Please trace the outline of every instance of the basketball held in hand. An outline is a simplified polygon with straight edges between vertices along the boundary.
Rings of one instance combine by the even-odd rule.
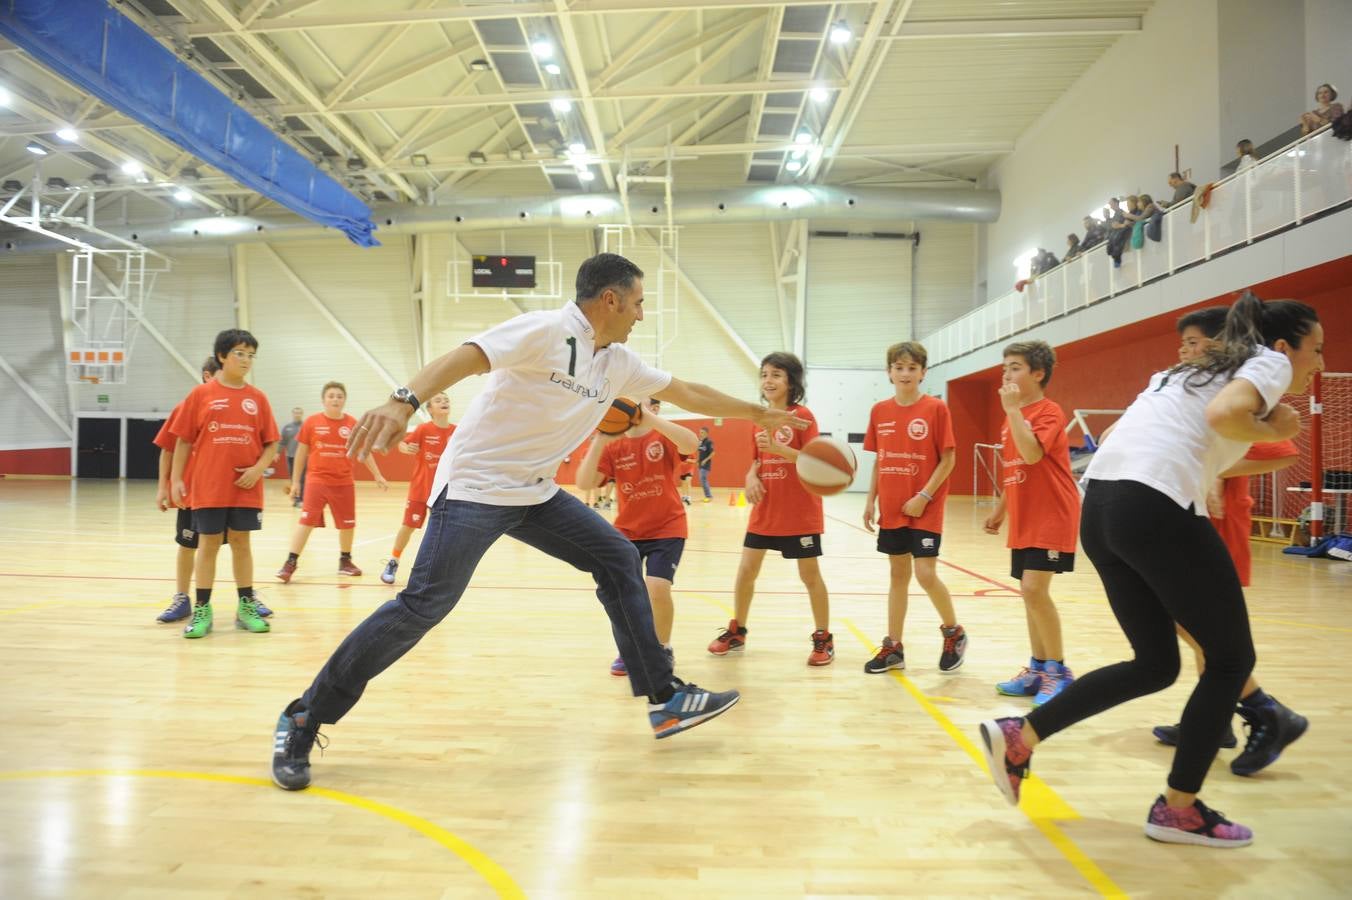
[[[849,486],[853,480],[857,465],[854,453],[845,442],[829,437],[817,437],[803,446],[796,461],[796,468],[799,479],[804,488],[811,493],[821,496],[837,494]]]
[[[628,398],[621,397],[614,400],[597,428],[600,433],[611,436],[620,435],[624,433],[638,421],[639,415],[639,407],[636,402]]]

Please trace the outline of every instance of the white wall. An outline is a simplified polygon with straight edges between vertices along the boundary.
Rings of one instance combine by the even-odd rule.
[[[1305,95],[1313,95],[1313,86],[1306,90],[1304,67],[1292,62],[1305,59],[1305,0],[1224,0],[1218,6],[1218,31],[1220,116],[1216,147],[1220,160],[1228,160],[1233,154],[1236,141],[1247,138],[1259,145],[1297,125]]]
[[[1305,87],[1299,111],[1313,108],[1314,87],[1325,82],[1335,85],[1340,93],[1339,100],[1347,109],[1352,102],[1352,4],[1349,0],[1305,0]]]
[[[912,241],[894,240],[810,237],[808,243],[805,363],[816,367],[877,368],[887,345],[912,337],[911,296]]]
[[[1178,144],[1181,167],[1193,170],[1195,182],[1210,180],[1218,172],[1217,137],[1220,131],[1217,0],[1160,0],[1144,15],[1142,32],[1119,39],[1016,143],[1015,151],[990,170],[984,182],[1002,192],[1001,220],[986,227],[985,272],[988,299],[1009,292],[1015,280],[1013,258],[1039,244],[1061,255],[1068,231],[1079,230],[1082,217],[1114,195],[1143,192],[1168,197],[1167,175],[1174,167],[1174,145]]]
[[[38,256],[6,257],[0,268],[0,356],[39,396],[63,422],[70,422],[70,405],[66,384],[62,336],[61,309],[58,298],[58,258],[46,254]],[[17,449],[68,444],[70,437],[6,374],[0,371],[0,449]]]

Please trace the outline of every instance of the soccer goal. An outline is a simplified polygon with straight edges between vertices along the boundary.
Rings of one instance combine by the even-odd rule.
[[[1298,464],[1273,474],[1260,477],[1254,484],[1255,518],[1262,517],[1278,535],[1287,526],[1298,524],[1308,530],[1312,542],[1327,534],[1349,531],[1348,513],[1352,494],[1352,373],[1320,373],[1315,376],[1308,394],[1288,395],[1282,399],[1298,411],[1303,425],[1294,441],[1300,452]]]

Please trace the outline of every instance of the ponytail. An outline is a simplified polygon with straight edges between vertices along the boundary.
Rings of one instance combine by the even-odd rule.
[[[1192,369],[1184,385],[1195,387],[1205,386],[1218,378],[1230,379],[1248,359],[1255,355],[1259,347],[1271,347],[1279,340],[1284,340],[1293,347],[1298,348],[1304,336],[1309,334],[1318,319],[1317,313],[1308,305],[1292,300],[1276,300],[1265,303],[1247,289],[1228,310],[1223,328],[1217,338],[1219,346],[1208,351],[1204,358],[1192,363],[1183,363],[1171,369],[1171,373]]]

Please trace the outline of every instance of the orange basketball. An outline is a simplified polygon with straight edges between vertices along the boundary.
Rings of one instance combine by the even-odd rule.
[[[855,455],[846,442],[828,437],[818,437],[809,442],[802,448],[796,461],[796,468],[799,479],[805,489],[812,493],[823,496],[839,493],[851,484],[857,467]]]
[[[612,401],[597,429],[600,433],[613,436],[622,434],[636,423],[639,413],[639,407],[636,402],[628,398],[621,397]]]

